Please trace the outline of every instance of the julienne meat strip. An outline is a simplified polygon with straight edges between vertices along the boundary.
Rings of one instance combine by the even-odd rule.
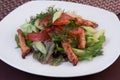
[[[86,45],[85,33],[84,29],[83,29],[79,27],[80,28],[75,28],[71,30],[70,31],[70,36],[74,37],[78,36],[79,38],[78,48],[80,49],[84,49]]]
[[[79,40],[78,48],[83,49],[86,47],[86,41],[85,36],[85,32],[82,28],[78,28],[78,32]]]
[[[74,53],[71,46],[68,42],[62,42],[62,47],[63,47],[65,52],[66,52],[67,55],[69,60],[74,66],[77,65],[78,61],[78,58]]]
[[[31,48],[27,46],[25,41],[23,33],[21,29],[18,29],[17,31],[18,33],[19,45],[21,49],[22,53],[22,58],[26,58],[24,57],[29,54],[31,49]]]
[[[78,17],[74,19],[76,24],[79,25],[90,26],[94,28],[98,27],[98,23],[97,25],[96,23],[89,20],[86,20],[79,17]]]

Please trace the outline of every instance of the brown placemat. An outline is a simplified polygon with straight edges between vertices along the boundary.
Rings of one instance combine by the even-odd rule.
[[[28,1],[31,1],[29,0],[0,0],[0,20],[2,20],[6,15],[17,7]]]
[[[97,7],[105,9],[115,13],[116,14],[120,13],[120,0],[61,0],[64,1],[72,1],[73,2],[85,4]]]
[[[63,1],[70,1],[78,3],[81,3],[94,6],[102,8],[113,12],[117,14],[120,13],[120,0],[60,0]],[[31,1],[29,0],[0,0],[0,20],[2,20],[6,15],[17,7],[28,1]]]

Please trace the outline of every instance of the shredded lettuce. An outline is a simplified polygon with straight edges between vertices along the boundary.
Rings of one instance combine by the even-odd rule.
[[[95,39],[99,41],[100,36],[104,35],[105,30],[100,30],[98,31],[93,35],[94,39]]]
[[[53,7],[48,7],[47,11],[45,12],[41,12],[41,13],[36,15],[35,17],[31,17],[30,22],[30,23],[34,25],[36,20],[39,19],[40,20],[45,18],[45,17],[50,15],[53,14],[58,11],[58,10]]]
[[[20,48],[19,41],[17,33],[15,36],[15,40],[17,45],[16,48]]]
[[[96,33],[97,31],[97,30],[89,26],[80,26],[86,30],[86,33],[90,35],[91,34],[92,35]]]
[[[99,55],[102,55],[102,50],[103,44],[105,41],[105,37],[103,33],[99,38],[99,42],[95,43],[94,45],[83,50],[73,48],[74,53],[77,55],[80,61],[83,60],[90,60]]]

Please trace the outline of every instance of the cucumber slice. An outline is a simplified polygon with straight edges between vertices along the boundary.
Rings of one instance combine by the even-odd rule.
[[[60,17],[62,13],[62,11],[60,10],[56,12],[55,12],[53,16],[52,22],[54,23],[59,17],[60,19]]]
[[[47,52],[45,45],[40,41],[36,41],[38,42],[34,42],[33,45],[34,47],[32,48],[35,48],[35,51],[36,49],[40,51],[41,53],[46,54]]]
[[[43,30],[45,28],[41,25],[39,25],[39,20],[38,18],[35,22],[35,24],[34,24],[38,29]]]

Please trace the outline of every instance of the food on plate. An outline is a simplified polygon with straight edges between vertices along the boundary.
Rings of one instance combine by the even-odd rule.
[[[22,52],[22,56],[24,59],[26,55],[29,54],[30,50],[30,47],[26,45],[25,38],[24,40],[23,31],[22,33],[21,29],[18,29],[17,31],[18,33],[19,45],[21,49]]]
[[[105,34],[104,36],[105,31],[103,30],[97,30],[98,24],[90,20],[87,20],[74,13],[68,13],[59,9],[55,9],[54,7],[50,7],[45,11],[47,12],[42,12],[34,17],[31,17],[29,21],[24,24],[17,30],[18,34],[15,35],[15,39],[17,44],[17,48],[21,48],[22,56],[24,59],[28,54],[32,53],[34,58],[43,64],[48,64],[56,66],[62,64],[60,63],[68,61],[70,62],[75,66],[77,65],[79,61],[88,60],[92,60],[93,58],[102,54],[103,45],[105,41]]]

